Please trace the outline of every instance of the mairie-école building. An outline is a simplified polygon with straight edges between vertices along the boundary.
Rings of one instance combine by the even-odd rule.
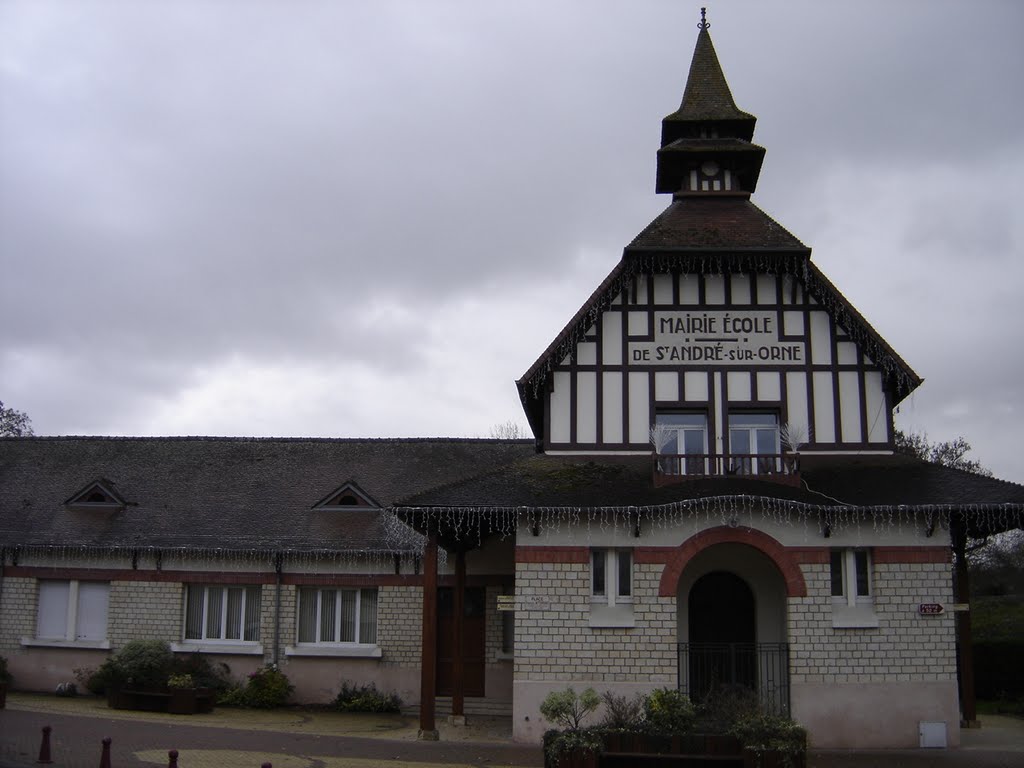
[[[33,437],[0,439],[0,648],[21,690],[51,690],[135,638],[168,640],[175,652],[213,654],[240,677],[266,663],[278,664],[294,683],[298,702],[329,702],[344,681],[376,683],[418,709],[424,735],[442,715],[511,715],[516,740],[538,741],[545,727],[538,705],[549,692],[571,686],[629,693],[676,685],[698,700],[718,684],[743,685],[757,691],[765,707],[802,722],[816,747],[915,747],[922,725],[955,747],[961,722],[975,717],[969,672],[958,688],[958,631],[969,669],[969,612],[963,552],[969,538],[1022,526],[1024,486],[933,465],[894,452],[893,409],[923,381],[814,264],[810,248],[752,203],[765,150],[752,142],[756,118],[736,107],[706,27],[700,28],[680,108],[663,119],[655,185],[671,202],[629,243],[605,279],[516,383],[534,440]]]

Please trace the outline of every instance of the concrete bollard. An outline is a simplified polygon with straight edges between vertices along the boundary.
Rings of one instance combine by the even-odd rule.
[[[173,749],[168,752],[169,759],[168,768],[178,768],[178,751]]]
[[[111,768],[111,756],[110,751],[111,741],[112,741],[110,737],[105,737],[102,741],[102,754],[99,768]]]
[[[51,726],[44,726],[42,729],[42,736],[37,764],[48,764],[52,763],[50,737],[52,729]]]

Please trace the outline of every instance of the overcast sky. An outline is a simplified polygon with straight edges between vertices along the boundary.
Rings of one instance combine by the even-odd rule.
[[[325,2],[0,0],[0,400],[30,414],[38,434],[382,436],[486,436],[499,421],[525,422],[514,384],[618,260],[624,245],[671,201],[652,190],[661,118],[678,107],[696,36],[700,3],[659,0]],[[926,382],[901,408],[896,423],[939,440],[967,436],[976,457],[1002,477],[1024,483],[1024,217],[1017,212],[1024,169],[1024,2],[752,2],[707,0],[712,37],[738,105],[759,117],[754,140],[768,151],[754,201],[813,250],[813,259]]]

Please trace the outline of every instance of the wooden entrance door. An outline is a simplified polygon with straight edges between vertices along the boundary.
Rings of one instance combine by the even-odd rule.
[[[485,696],[485,589],[481,587],[466,587],[464,597],[463,626],[463,675],[465,696],[480,697]],[[454,694],[452,681],[455,640],[454,589],[450,587],[438,587],[437,695],[450,696]]]

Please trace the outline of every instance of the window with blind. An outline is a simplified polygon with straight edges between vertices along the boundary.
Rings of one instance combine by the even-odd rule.
[[[187,590],[185,641],[257,642],[259,638],[260,610],[260,586],[248,586],[194,585],[189,584]]]
[[[40,640],[71,642],[96,642],[106,640],[110,584],[106,582],[60,581],[43,580],[38,583],[38,592],[36,638]]]
[[[350,644],[371,645],[377,643],[377,588],[324,588],[306,587],[299,590],[298,638],[299,644]]]

